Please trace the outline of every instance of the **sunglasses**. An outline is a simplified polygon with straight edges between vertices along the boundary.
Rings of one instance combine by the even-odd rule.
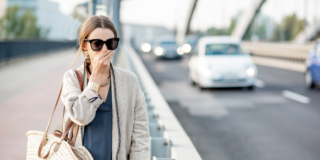
[[[84,41],[89,42],[93,51],[99,51],[103,48],[103,44],[106,44],[106,47],[110,50],[115,50],[118,46],[119,40],[121,39],[117,38],[112,38],[110,39],[106,39],[108,40],[104,41],[100,39],[95,39],[87,40],[89,39],[84,39]]]

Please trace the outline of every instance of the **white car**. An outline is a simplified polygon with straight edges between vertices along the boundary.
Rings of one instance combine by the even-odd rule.
[[[246,53],[244,53],[241,47],[241,40],[227,36],[213,36],[209,37],[204,37],[199,39],[197,46],[197,52],[193,55],[189,61],[188,65],[189,69],[189,77],[190,81],[194,84],[198,84],[201,89],[205,88],[220,87],[247,87],[250,89],[254,89],[254,82],[256,78],[257,74],[257,67],[253,62],[250,55]]]

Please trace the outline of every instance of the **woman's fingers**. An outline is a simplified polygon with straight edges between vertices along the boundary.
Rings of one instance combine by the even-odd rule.
[[[109,65],[111,60],[111,59],[114,54],[114,50],[108,50],[105,52],[100,52],[93,58],[92,63],[93,67],[93,71],[95,71],[99,73],[105,72],[104,71],[104,67],[102,66]]]
[[[109,52],[111,53],[107,53],[109,54],[101,59],[104,63],[104,65],[105,65],[109,64],[114,53],[114,51]]]
[[[99,59],[102,59],[110,54],[110,50],[109,50],[105,52],[99,52],[99,56],[100,54]]]
[[[102,52],[99,52],[94,58],[95,61],[99,61],[102,57],[103,56],[104,56]]]
[[[97,63],[94,66],[98,65],[97,66],[97,67],[101,65],[105,65],[109,64],[114,53],[114,50],[109,50],[105,52],[99,52],[94,58],[93,63]]]
[[[102,64],[103,62],[103,60],[102,59],[107,56],[107,53],[103,52],[99,52],[95,57],[95,61],[98,61],[96,62]]]

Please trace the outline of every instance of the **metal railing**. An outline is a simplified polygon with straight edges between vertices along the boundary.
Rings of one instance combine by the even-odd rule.
[[[18,41],[14,40],[16,41],[0,41],[0,62],[4,61],[8,61],[16,58],[23,57],[36,54],[42,54],[46,52],[62,49],[74,47],[76,46],[76,41],[51,41],[31,40]]]
[[[129,43],[122,43],[122,53],[125,53],[125,56],[122,56],[125,61],[129,63],[129,69],[135,73],[139,79],[140,84],[141,88],[144,93],[147,106],[148,113],[149,119],[150,143],[150,160],[201,160],[200,156],[190,139],[182,127],[169,106],[149,73],[138,55]]]

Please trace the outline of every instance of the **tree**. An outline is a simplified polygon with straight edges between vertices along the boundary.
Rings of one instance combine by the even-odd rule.
[[[86,10],[88,10],[87,6],[86,6],[82,4],[81,4],[77,6],[73,9],[72,16],[72,17],[80,22],[84,22],[88,17],[88,13],[87,15],[88,11]]]
[[[227,29],[223,28],[218,28],[212,27],[208,29],[207,28],[206,35],[210,36],[217,35],[227,35]]]
[[[220,28],[212,27],[208,29],[207,28],[206,35],[231,35],[233,30],[234,30],[236,23],[236,18],[233,18],[232,17],[231,22],[228,28]]]
[[[31,39],[29,38],[35,39],[40,38],[40,28],[36,26],[37,19],[34,15],[32,10],[30,9],[26,9],[21,15],[20,7],[16,5],[15,5],[8,8],[7,9],[4,16],[0,19],[0,35],[2,39]]]
[[[273,40],[277,41],[282,40],[286,41],[289,40],[293,40],[303,29],[304,24],[304,20],[299,20],[296,15],[295,12],[294,14],[284,17],[281,23],[276,26],[273,37]]]
[[[237,21],[236,18],[232,18],[231,21],[230,25],[227,30],[227,34],[230,35],[231,35],[235,27]]]

